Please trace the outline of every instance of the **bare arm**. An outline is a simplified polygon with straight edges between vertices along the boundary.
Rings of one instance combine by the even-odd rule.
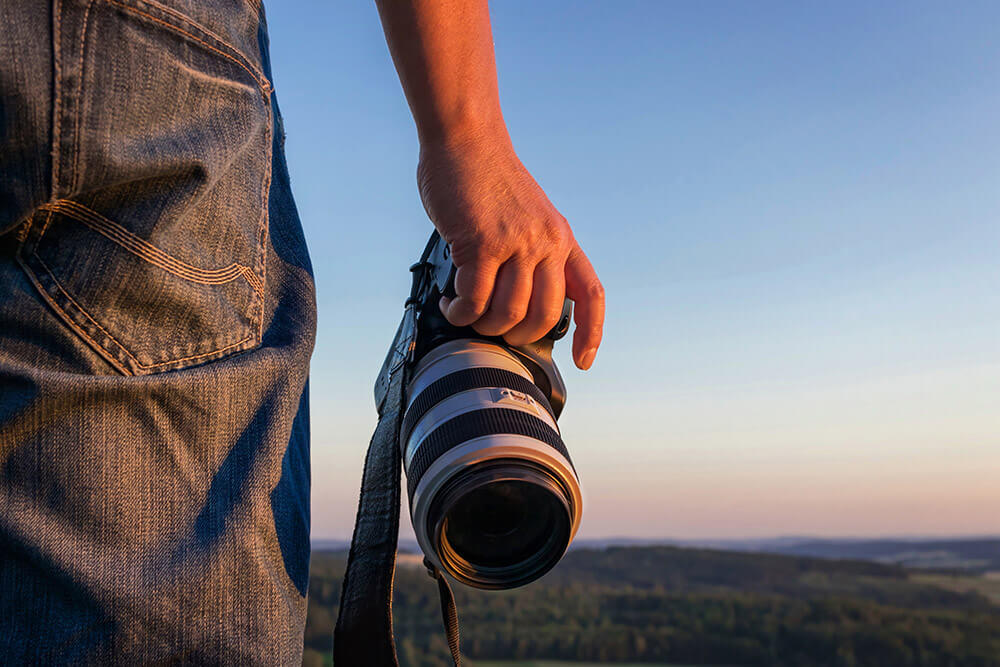
[[[500,108],[487,0],[377,0],[386,38],[415,121],[421,146],[417,177],[421,196],[430,219],[452,248],[452,258],[457,267],[455,299],[441,301],[445,316],[456,326],[472,325],[482,335],[503,335],[510,344],[524,344],[541,338],[558,320],[564,295],[575,301],[574,361],[582,369],[590,368],[602,337],[604,314],[604,289],[567,223],[518,159],[510,140]]]

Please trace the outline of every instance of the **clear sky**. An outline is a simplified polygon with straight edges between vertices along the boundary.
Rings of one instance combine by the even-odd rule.
[[[492,9],[502,103],[520,157],[570,223],[607,287],[607,333],[593,370],[585,374],[571,366],[568,341],[556,349],[569,391],[561,426],[585,488],[582,536],[703,537],[1000,533],[1000,39],[1000,2],[508,2],[497,0]],[[376,420],[371,386],[398,322],[413,262],[431,229],[416,193],[416,135],[371,2],[272,1],[268,7],[275,86],[286,123],[289,168],[316,270],[321,322],[312,372],[313,538],[350,537],[364,452]]]

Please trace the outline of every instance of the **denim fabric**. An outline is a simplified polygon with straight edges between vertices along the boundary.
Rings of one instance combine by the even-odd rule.
[[[309,556],[309,442],[307,376],[315,329],[314,282],[284,160],[281,118],[273,95],[263,10],[255,0],[3,0],[0,4],[0,252],[0,664],[300,664]]]

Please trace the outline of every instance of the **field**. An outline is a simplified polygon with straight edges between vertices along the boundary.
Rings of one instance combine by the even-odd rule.
[[[863,667],[947,665],[951,667],[1000,667],[1000,578],[991,574],[934,572],[878,562],[656,546],[573,550],[553,571],[534,584],[513,591],[483,592],[455,585],[463,653],[470,667],[584,667],[605,664],[659,666]],[[397,567],[394,589],[394,628],[401,667],[446,667],[451,663],[442,629],[437,589],[421,567]],[[327,666],[344,565],[344,553],[315,553],[311,570],[306,664]]]

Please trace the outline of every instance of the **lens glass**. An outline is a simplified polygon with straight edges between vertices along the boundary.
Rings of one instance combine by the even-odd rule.
[[[457,555],[473,566],[493,568],[504,568],[517,565],[549,550],[550,543],[567,539],[568,521],[565,509],[559,499],[548,489],[533,483],[517,480],[503,480],[490,483],[472,490],[462,496],[448,511],[443,528],[447,542]]]

